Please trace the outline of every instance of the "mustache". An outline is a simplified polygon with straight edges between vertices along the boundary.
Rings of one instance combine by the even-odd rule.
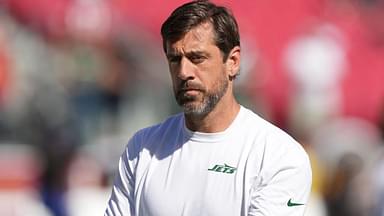
[[[176,89],[178,93],[189,90],[192,90],[205,91],[204,85],[203,87],[201,84],[195,82],[189,81],[182,81],[177,87]]]

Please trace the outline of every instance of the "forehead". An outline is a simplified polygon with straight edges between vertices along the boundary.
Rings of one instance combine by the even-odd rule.
[[[211,23],[207,22],[205,22],[193,28],[188,32],[179,40],[172,43],[171,42],[167,42],[166,44],[167,52],[185,52],[189,50],[203,50],[208,48],[212,46],[216,46],[214,40],[214,33],[213,28]]]

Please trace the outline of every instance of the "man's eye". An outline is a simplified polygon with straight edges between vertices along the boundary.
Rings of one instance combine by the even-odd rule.
[[[202,63],[205,59],[205,57],[203,56],[191,56],[190,59],[191,62],[198,64],[198,63]]]

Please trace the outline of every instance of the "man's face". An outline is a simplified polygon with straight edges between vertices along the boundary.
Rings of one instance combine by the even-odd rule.
[[[183,107],[185,115],[204,116],[214,109],[216,105],[227,91],[229,83],[228,76],[222,54],[219,48],[215,45],[213,29],[211,23],[203,23],[190,31],[182,38],[174,43],[167,43],[166,47],[169,66],[173,84],[173,88],[176,100],[179,105]]]

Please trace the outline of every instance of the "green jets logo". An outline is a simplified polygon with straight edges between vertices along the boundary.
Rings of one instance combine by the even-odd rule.
[[[229,166],[230,165],[225,164],[223,165],[216,165],[213,167],[207,170],[210,170],[208,171],[218,172],[222,173],[231,174],[235,172],[237,168]]]

